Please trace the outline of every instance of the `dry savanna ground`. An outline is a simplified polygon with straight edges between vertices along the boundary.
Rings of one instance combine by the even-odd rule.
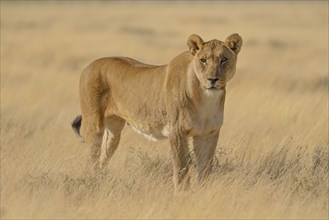
[[[196,218],[241,218],[328,219],[329,176],[328,149],[328,2],[233,2],[195,3],[141,2],[5,2],[1,1],[1,218],[37,218],[41,219],[72,218]],[[126,127],[122,136],[122,142],[104,174],[96,176],[86,171],[85,162],[88,155],[88,146],[79,143],[71,131],[70,122],[79,113],[78,84],[80,71],[93,60],[100,57],[117,55],[132,57],[147,63],[164,64],[181,52],[187,49],[186,40],[190,34],[197,33],[207,40],[215,38],[222,40],[237,31],[245,41],[239,57],[237,74],[227,88],[224,125],[221,132],[214,162],[214,171],[205,185],[201,187],[196,182],[194,169],[192,169],[192,189],[186,193],[174,195],[168,141],[150,142]]]

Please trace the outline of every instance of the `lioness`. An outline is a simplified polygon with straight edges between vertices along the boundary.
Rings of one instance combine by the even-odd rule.
[[[189,157],[188,138],[191,137],[196,160],[196,166],[199,180],[204,180],[210,172],[214,153],[217,143],[220,129],[223,123],[223,117],[225,97],[225,84],[235,75],[237,57],[242,45],[242,38],[237,34],[230,35],[225,41],[213,40],[205,42],[197,35],[193,34],[188,39],[189,51],[183,52],[172,60],[168,65],[158,66],[144,64],[131,58],[119,57],[102,58],[93,62],[83,70],[80,80],[80,100],[82,115],[78,117],[71,123],[75,133],[86,142],[91,144],[91,160],[97,169],[101,169],[105,167],[117,148],[120,140],[120,135],[126,123],[137,131],[154,140],[165,138],[169,137],[173,168],[173,178],[175,190],[189,186]]]

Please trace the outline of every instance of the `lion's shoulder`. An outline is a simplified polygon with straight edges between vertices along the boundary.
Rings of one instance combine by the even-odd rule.
[[[189,51],[186,51],[178,55],[170,61],[168,66],[172,68],[177,67],[175,66],[183,67],[181,66],[186,66],[192,61],[193,57]]]

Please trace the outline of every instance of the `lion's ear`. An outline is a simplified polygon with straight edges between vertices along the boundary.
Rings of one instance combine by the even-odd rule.
[[[241,49],[242,43],[243,42],[241,36],[240,36],[236,33],[233,34],[228,37],[227,38],[225,42],[225,43],[227,46],[228,47],[233,51],[234,51],[235,54],[238,54],[239,53]]]
[[[204,44],[204,42],[201,37],[195,34],[192,34],[188,39],[187,46],[188,44],[189,49],[193,56],[194,55],[195,55],[197,51],[201,49]]]

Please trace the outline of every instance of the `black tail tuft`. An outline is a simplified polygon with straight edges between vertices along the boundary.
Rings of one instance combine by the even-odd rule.
[[[84,141],[82,136],[80,135],[80,131],[82,119],[82,116],[80,115],[78,115],[73,121],[71,124],[72,127],[74,132],[80,141],[82,142]]]

